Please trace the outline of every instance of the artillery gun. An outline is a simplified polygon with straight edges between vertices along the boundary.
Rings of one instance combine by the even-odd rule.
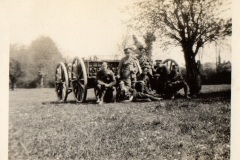
[[[99,71],[103,62],[99,60],[95,61],[89,60],[84,60],[81,58],[73,58],[75,59],[71,62],[73,63],[68,64],[61,62],[57,65],[55,73],[55,90],[59,101],[64,103],[67,99],[68,96],[72,91],[76,102],[83,102],[86,100],[87,94],[87,90],[91,88],[94,88],[95,84],[95,80],[97,72]],[[103,61],[108,63],[108,68],[113,71],[113,72],[116,76],[118,70],[119,60],[106,60],[108,61]],[[166,65],[170,71],[172,70],[172,66],[174,65],[178,65],[177,62],[171,59],[166,59],[166,60],[162,62],[162,63]]]

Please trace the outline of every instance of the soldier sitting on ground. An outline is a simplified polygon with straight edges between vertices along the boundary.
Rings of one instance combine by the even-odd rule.
[[[137,81],[135,85],[135,88],[137,91],[138,92],[150,94],[154,94],[153,93],[151,86],[150,79],[148,74],[150,66],[149,68],[149,66],[146,66],[142,67],[142,73],[137,77]]]
[[[116,80],[113,72],[106,67],[108,67],[106,62],[103,62],[102,66],[101,67],[100,71],[97,72],[96,79],[96,83],[97,83],[95,88],[95,92],[97,99],[96,103],[102,104],[104,102],[111,102],[113,99],[113,87],[116,83]]]
[[[124,82],[120,82],[118,91],[117,92],[117,96],[116,98],[118,102],[129,102],[133,101],[138,102],[144,102],[148,101],[146,102],[153,101],[158,101],[162,100],[162,98],[158,98],[153,96],[149,94],[144,93],[136,91],[135,89],[130,88],[130,87],[125,85]]]
[[[172,68],[172,70],[169,76],[170,80],[171,84],[170,82],[170,87],[172,94],[172,99],[174,99],[177,93],[177,91],[178,91],[183,88],[184,88],[184,93],[186,98],[189,98],[187,94],[188,92],[188,86],[184,79],[183,78],[179,70],[179,67],[177,65],[173,65]]]

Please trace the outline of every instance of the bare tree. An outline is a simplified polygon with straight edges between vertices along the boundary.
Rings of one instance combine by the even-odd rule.
[[[130,26],[141,32],[151,31],[157,34],[160,38],[161,43],[162,47],[172,47],[169,45],[178,45],[182,47],[187,73],[187,75],[191,94],[196,94],[200,92],[201,88],[201,79],[200,74],[198,70],[198,64],[195,58],[198,53],[199,49],[207,43],[209,43],[225,37],[232,34],[232,27],[231,18],[220,18],[224,13],[224,11],[228,10],[226,3],[226,1],[222,0],[143,0],[140,2],[136,2],[133,7],[128,7],[131,9],[129,13],[132,13],[132,19],[128,21]]]
[[[118,52],[119,53],[116,53],[115,57],[116,55],[116,57],[124,55],[123,54],[123,50],[127,47],[128,47],[130,39],[131,39],[131,34],[130,36],[128,29],[126,33],[122,35],[120,43],[117,44]]]

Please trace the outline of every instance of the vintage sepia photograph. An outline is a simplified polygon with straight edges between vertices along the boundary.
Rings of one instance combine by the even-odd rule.
[[[231,156],[231,114],[232,64],[232,0],[123,0],[119,1],[109,0],[43,0],[39,1],[35,0],[11,0],[8,4],[9,40],[9,78],[8,89],[9,93],[8,124],[8,160],[53,160],[57,159],[66,160],[70,159],[79,160],[91,159],[102,160],[144,159],[155,160],[230,160]]]

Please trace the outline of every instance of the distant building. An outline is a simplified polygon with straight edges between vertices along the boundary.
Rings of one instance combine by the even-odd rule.
[[[119,60],[123,57],[119,55],[115,55],[111,54],[109,55],[98,55],[90,56],[87,58],[84,59],[94,61],[105,60]]]

